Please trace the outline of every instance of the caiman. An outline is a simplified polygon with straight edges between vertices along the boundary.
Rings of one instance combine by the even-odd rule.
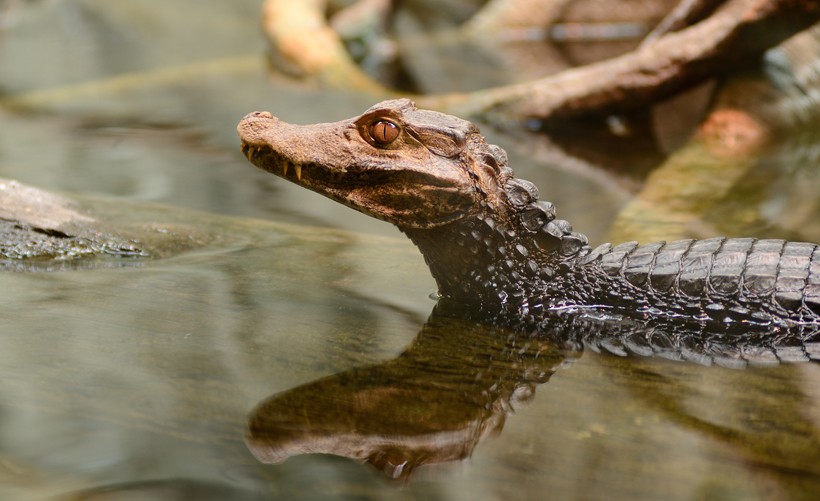
[[[393,223],[417,245],[430,269],[442,297],[469,304],[496,316],[536,320],[578,311],[594,315],[615,315],[643,319],[659,318],[665,321],[743,326],[790,327],[817,333],[820,326],[820,247],[816,244],[752,238],[718,238],[649,243],[603,244],[592,249],[586,236],[573,230],[569,222],[557,218],[553,203],[538,200],[538,191],[532,183],[515,177],[503,149],[487,143],[474,123],[449,115],[417,108],[408,98],[380,102],[358,117],[337,122],[302,126],[285,123],[266,111],[246,115],[238,125],[243,152],[254,165],[371,216]]]

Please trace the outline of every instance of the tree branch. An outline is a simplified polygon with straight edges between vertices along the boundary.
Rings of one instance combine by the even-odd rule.
[[[710,16],[683,30],[662,35],[625,55],[602,62],[568,70],[537,80],[468,93],[415,97],[422,106],[467,116],[476,116],[502,121],[536,119],[544,121],[632,111],[666,98],[697,83],[747,63],[765,51],[820,20],[820,3],[815,0],[726,0]],[[312,76],[332,85],[359,88],[381,96],[395,94],[362,73],[346,53],[343,45],[324,19],[325,0],[267,0],[265,4],[264,28],[277,53],[302,75]],[[684,19],[698,9],[682,9]],[[704,1],[712,6],[718,2]]]
[[[534,81],[469,93],[420,98],[424,105],[448,110],[469,116],[484,115],[491,119],[536,119],[547,120],[573,118],[591,114],[607,114],[631,111],[643,107],[746,62],[794,34],[807,28],[820,19],[820,4],[810,0],[730,0],[713,15],[682,31],[664,35],[654,42],[622,56],[598,63],[572,69]]]

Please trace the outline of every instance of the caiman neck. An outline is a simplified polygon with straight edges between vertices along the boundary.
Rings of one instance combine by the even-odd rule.
[[[500,307],[528,308],[533,297],[541,297],[554,277],[572,267],[578,259],[589,252],[586,236],[574,232],[567,221],[555,219],[552,203],[524,199],[518,204],[506,203],[501,207],[484,204],[476,214],[448,224],[429,229],[401,228],[421,251],[437,284],[441,296],[461,302],[476,304],[493,309]],[[510,183],[528,182],[514,179]]]

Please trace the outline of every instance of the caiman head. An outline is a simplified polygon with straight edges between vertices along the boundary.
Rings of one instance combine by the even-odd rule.
[[[333,123],[294,125],[284,122],[266,112],[255,112],[244,117],[238,126],[243,152],[254,165],[374,217],[390,222],[402,228],[432,228],[475,214],[483,200],[493,192],[499,172],[499,148],[485,144],[478,130],[471,122],[438,112],[417,109],[408,98],[379,102],[359,117]],[[477,154],[487,158],[474,159]]]
[[[237,125],[243,152],[254,165],[372,216],[393,223],[416,243],[426,260],[443,296],[487,303],[524,295],[523,289],[533,289],[549,280],[557,266],[589,251],[585,236],[573,232],[568,222],[555,219],[553,204],[539,200],[534,184],[514,177],[503,149],[486,143],[476,126],[465,120],[438,112],[418,109],[408,98],[380,102],[358,117],[337,122],[302,126],[285,123],[266,112],[250,113]]]
[[[397,99],[378,103],[358,117],[338,122],[309,125],[293,125],[282,121],[267,112],[249,113],[236,127],[242,140],[242,151],[254,165],[369,215],[392,223],[402,228],[432,228],[475,214],[482,202],[493,198],[507,156],[499,147],[486,144],[477,127],[466,120],[433,111],[417,109],[410,99]]]

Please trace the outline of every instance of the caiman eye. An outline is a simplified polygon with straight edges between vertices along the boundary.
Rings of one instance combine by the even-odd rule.
[[[390,121],[382,119],[372,123],[369,128],[369,135],[376,144],[378,146],[387,146],[398,138],[399,134],[399,126],[396,124]]]

